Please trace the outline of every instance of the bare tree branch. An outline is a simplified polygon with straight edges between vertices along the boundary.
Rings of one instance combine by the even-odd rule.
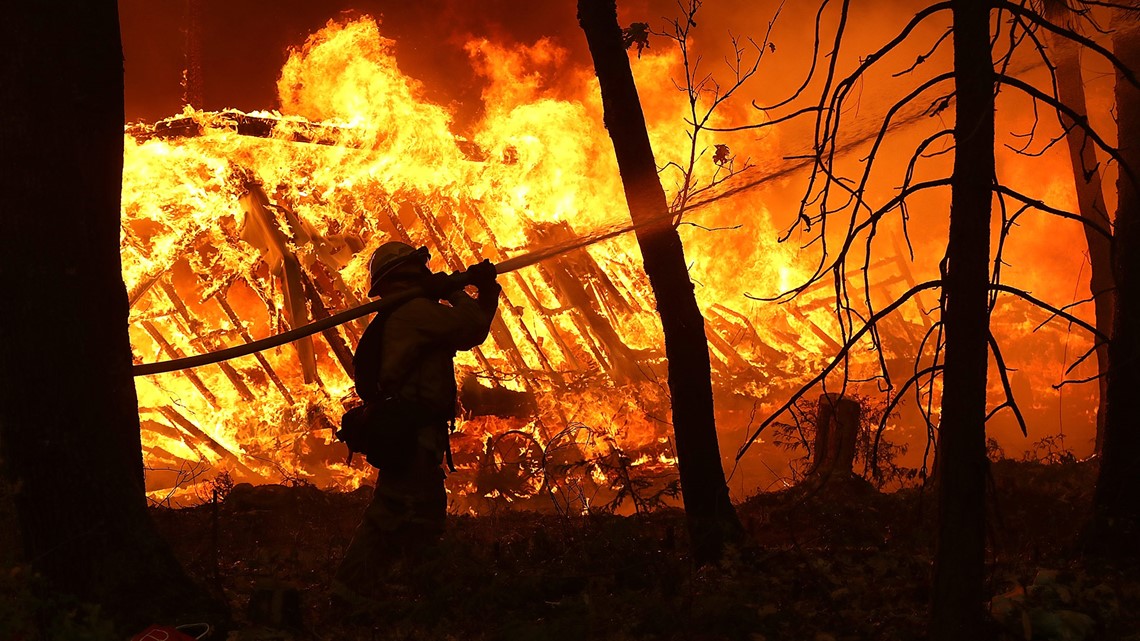
[[[823,381],[845,358],[847,354],[862,338],[874,324],[897,309],[912,297],[922,291],[936,288],[941,286],[941,280],[934,280],[921,283],[904,292],[900,297],[871,317],[863,327],[852,335],[841,348],[839,352],[824,369],[796,392],[767,419],[761,424],[740,448],[735,458],[739,460],[764,430],[779,416],[817,384]]]
[[[812,51],[812,59],[810,67],[803,82],[793,93],[783,100],[771,105],[761,106],[752,101],[752,106],[756,109],[762,111],[766,111],[778,108],[787,105],[799,97],[809,84],[811,80],[814,76],[819,57],[821,40],[820,36],[822,17],[823,13],[830,1],[831,0],[823,0],[816,14],[814,32],[814,41]]]
[[[1088,323],[1060,309],[1033,296],[1024,290],[1007,285],[998,283],[989,285],[993,289],[1012,294],[1042,309],[1052,312],[1053,314],[1081,327],[1098,339],[1107,341],[1108,337]]]
[[[1097,53],[1107,60],[1133,85],[1140,89],[1140,82],[1130,68],[1126,65],[1110,51],[1089,38],[1071,29],[1064,28],[1044,18],[1039,12],[1031,10],[1007,0],[995,0],[995,6],[1007,11],[1081,45],[1088,49]],[[1100,4],[1085,0],[1081,0],[1088,4]],[[1136,7],[1132,7],[1131,11],[1136,11]],[[1122,5],[1115,8],[1124,8]]]
[[[1027,437],[1027,426],[1023,415],[1015,399],[1008,375],[1008,369],[998,343],[991,330],[988,334],[988,341],[997,366],[998,373],[1002,384],[1006,399],[1004,403],[994,408],[986,417],[986,421],[1004,407],[1008,406],[1013,412],[1023,434]]]
[[[1097,223],[1072,212],[1065,211],[1048,205],[1040,200],[1032,198],[1004,185],[995,185],[995,192],[1018,200],[1043,212],[1062,218],[1078,222],[1087,226],[1106,238],[1112,239],[1112,232]]]
[[[1081,115],[1055,97],[1046,94],[1032,85],[1021,80],[1001,73],[998,77],[999,83],[1017,88],[1051,106],[1068,116],[1078,126],[1104,151],[1118,163],[1122,172],[1126,173],[1133,183],[1139,184],[1131,168],[1123,160],[1116,148],[1108,144],[1088,122],[1087,116]]]

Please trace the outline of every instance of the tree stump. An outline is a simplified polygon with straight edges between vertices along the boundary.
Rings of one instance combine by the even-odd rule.
[[[857,436],[860,423],[861,407],[857,402],[838,394],[825,394],[820,396],[818,403],[815,440],[813,452],[813,462],[807,476],[809,480],[824,482],[829,478],[836,476],[846,477],[852,475]]]

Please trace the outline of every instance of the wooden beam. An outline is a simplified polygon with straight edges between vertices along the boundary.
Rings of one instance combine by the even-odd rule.
[[[198,348],[204,352],[216,351],[220,346],[214,341],[204,336],[196,330],[197,320],[191,313],[183,300],[169,281],[163,280],[160,285],[162,289],[182,319],[185,323],[187,331],[193,334]],[[254,396],[237,370],[227,362],[222,362],[217,364],[243,400],[249,402],[254,400]]]
[[[173,345],[165,338],[152,321],[147,320],[140,322],[143,328],[159,346],[162,351],[171,359],[183,358],[185,355],[180,349]],[[216,396],[208,388],[197,374],[192,370],[187,369],[180,372],[184,376],[192,383],[206,401],[207,400],[216,410],[219,406]]]

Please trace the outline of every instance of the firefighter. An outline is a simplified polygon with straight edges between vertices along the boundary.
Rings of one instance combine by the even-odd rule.
[[[429,255],[426,247],[417,248],[395,241],[382,244],[371,256],[369,296],[385,298],[418,289],[424,293],[373,320],[361,340],[354,357],[356,391],[365,402],[396,398],[406,410],[400,412],[398,444],[384,449],[382,463],[369,454],[369,462],[378,467],[378,478],[372,501],[366,509],[332,584],[333,600],[357,607],[374,595],[386,575],[415,563],[417,558],[443,534],[447,505],[442,464],[446,453],[450,464],[448,440],[458,398],[452,359],[457,351],[474,348],[486,340],[501,291],[494,267],[488,260],[473,266],[460,276],[433,273],[427,266]],[[463,283],[475,286],[479,297],[473,298],[462,290]]]

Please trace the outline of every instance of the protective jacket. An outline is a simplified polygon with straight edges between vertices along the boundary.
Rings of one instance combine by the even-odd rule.
[[[471,349],[486,340],[495,313],[500,286],[492,283],[481,288],[477,301],[460,290],[447,297],[447,304],[425,297],[415,298],[391,311],[386,319],[378,318],[372,322],[384,322],[383,332],[365,332],[354,357],[357,392],[362,399],[368,401],[394,395],[422,406],[432,419],[446,421],[454,419],[457,395],[453,359],[457,351]]]

